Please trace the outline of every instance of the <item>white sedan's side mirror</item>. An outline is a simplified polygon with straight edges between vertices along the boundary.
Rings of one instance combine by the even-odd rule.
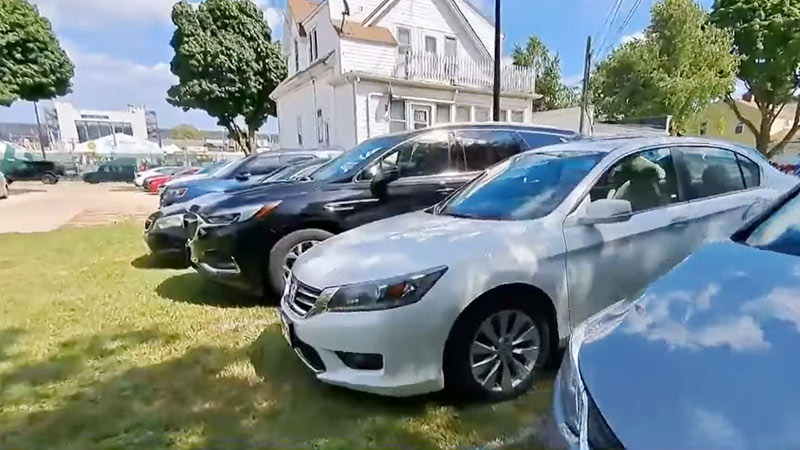
[[[588,204],[585,211],[578,219],[579,225],[588,225],[616,223],[628,221],[632,215],[632,207],[630,202],[626,200],[614,199],[600,199]]]

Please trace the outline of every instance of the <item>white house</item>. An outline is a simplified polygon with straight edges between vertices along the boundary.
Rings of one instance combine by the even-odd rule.
[[[271,94],[277,105],[281,147],[288,148],[350,147],[369,138],[393,132],[452,122],[489,121],[492,116],[494,25],[466,0],[288,0],[283,44],[290,75]],[[532,69],[507,66],[502,71],[501,117],[508,122],[530,122],[535,78]]]

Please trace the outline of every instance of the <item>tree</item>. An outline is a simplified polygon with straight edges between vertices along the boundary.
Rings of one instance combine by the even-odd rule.
[[[652,6],[651,22],[642,39],[629,42],[616,49],[609,58],[599,63],[591,84],[593,101],[599,115],[611,119],[620,119],[664,115],[672,115],[672,132],[676,134],[684,133],[688,124],[697,113],[732,90],[738,58],[730,52],[733,39],[731,33],[709,23],[707,13],[693,0],[662,0]]]
[[[537,35],[531,35],[524,48],[516,44],[512,54],[514,66],[531,67],[535,69],[536,77],[536,93],[543,95],[541,99],[534,101],[533,107],[534,111],[542,111],[570,107],[578,104],[578,97],[576,93],[562,82],[559,55],[553,55]]]
[[[171,133],[171,138],[177,140],[202,140],[205,136],[205,134],[194,126],[190,124],[182,124],[176,126],[172,128]]]
[[[756,137],[756,148],[769,157],[779,154],[800,128],[800,108],[795,107],[792,124],[787,133],[774,146],[770,147],[772,126],[788,103],[792,102],[800,87],[800,0],[715,0],[710,18],[714,24],[731,29],[734,37],[733,48],[741,57],[738,75],[752,94],[761,115],[761,122],[757,124],[742,115],[731,95],[727,95],[726,101],[738,118]]]
[[[185,110],[194,108],[203,110],[216,119],[219,125],[227,129],[231,137],[247,155],[255,150],[257,133],[270,115],[276,115],[276,105],[268,96],[286,76],[286,67],[278,44],[271,41],[271,30],[263,16],[263,12],[250,0],[207,0],[195,6],[183,0],[173,6],[172,19],[176,27],[171,43],[175,53],[170,68],[180,82],[168,90],[168,102]]]
[[[37,101],[64,95],[70,92],[72,79],[74,75],[74,67],[66,53],[61,47],[53,32],[50,22],[41,16],[36,8],[25,0],[0,0],[0,105],[9,106],[16,100]]]

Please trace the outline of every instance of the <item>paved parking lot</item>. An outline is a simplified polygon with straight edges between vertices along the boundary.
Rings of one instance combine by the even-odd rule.
[[[92,185],[76,181],[63,181],[55,185],[46,185],[39,182],[18,182],[11,185],[10,198],[0,201],[0,233],[21,233],[50,231],[63,227],[88,226],[112,223],[132,219],[142,219],[158,208],[158,197],[143,192],[131,184],[115,183]]]

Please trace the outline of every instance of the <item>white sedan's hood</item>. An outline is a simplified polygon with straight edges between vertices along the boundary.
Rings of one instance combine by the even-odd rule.
[[[488,260],[498,253],[507,254],[528,228],[523,222],[474,220],[416,212],[375,222],[337,236],[308,251],[294,266],[293,273],[302,282],[320,288],[378,280],[414,273],[444,265],[450,267],[460,261],[484,258]]]

